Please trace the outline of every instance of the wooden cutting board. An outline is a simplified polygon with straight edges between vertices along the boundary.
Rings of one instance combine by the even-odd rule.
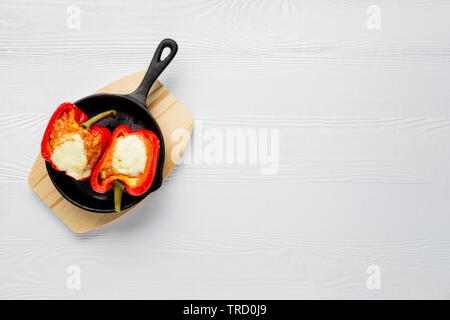
[[[192,116],[170,92],[157,80],[150,90],[146,102],[149,110],[158,123],[164,136],[165,148],[165,160],[163,172],[163,179],[166,179],[182,155],[180,150],[184,150],[190,138],[194,124],[194,120]],[[28,179],[28,183],[34,191],[49,207],[73,232],[82,233],[97,229],[117,219],[133,210],[136,206],[123,211],[119,213],[99,214],[81,209],[71,203],[61,196],[52,183],[47,173],[44,160],[39,154],[33,166]],[[136,88],[143,78],[145,71],[132,74],[113,82],[100,89],[95,93],[112,93],[123,94],[130,93]],[[179,138],[178,134],[174,135],[174,139],[172,139],[172,133],[178,129],[185,129],[186,134]]]

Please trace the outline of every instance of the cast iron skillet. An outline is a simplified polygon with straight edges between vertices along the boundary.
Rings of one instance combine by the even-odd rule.
[[[146,98],[149,91],[154,82],[176,55],[178,47],[176,41],[169,39],[164,39],[158,46],[142,82],[136,90],[130,94],[123,95],[113,94],[94,94],[83,98],[75,102],[76,106],[86,113],[89,118],[104,111],[114,109],[118,112],[116,118],[108,117],[98,122],[98,124],[107,128],[112,132],[118,126],[123,124],[129,126],[131,130],[145,129],[153,131],[158,137],[160,141],[160,154],[155,178],[149,190],[141,196],[133,197],[124,191],[122,199],[122,210],[132,207],[161,186],[163,180],[162,175],[165,156],[164,147],[164,139],[158,124],[146,107]],[[103,194],[97,193],[91,188],[89,180],[79,182],[62,172],[54,169],[47,161],[46,163],[47,172],[57,190],[69,201],[80,208],[94,212],[103,213],[109,213],[114,212],[114,189]],[[166,48],[170,49],[168,56],[161,60],[162,51]]]

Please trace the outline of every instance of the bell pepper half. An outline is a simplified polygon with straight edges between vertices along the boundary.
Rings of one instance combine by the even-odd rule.
[[[41,144],[41,153],[44,159],[50,163],[55,170],[64,171],[69,176],[77,180],[84,180],[88,179],[95,165],[109,141],[111,134],[109,130],[101,126],[95,125],[96,122],[108,116],[116,116],[117,112],[113,110],[106,111],[88,119],[88,116],[75,105],[66,101],[60,105],[53,114],[46,128]]]
[[[127,125],[121,125],[115,129],[108,145],[100,160],[94,169],[90,180],[93,190],[99,193],[104,193],[114,187],[114,195],[115,211],[119,212],[121,209],[122,191],[126,188],[127,193],[133,196],[138,196],[144,194],[151,186],[155,177],[158,163],[160,148],[160,142],[157,136],[151,131],[141,129],[133,132]]]

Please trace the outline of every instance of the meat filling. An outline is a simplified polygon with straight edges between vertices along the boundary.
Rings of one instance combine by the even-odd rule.
[[[101,153],[101,136],[94,136],[73,119],[73,111],[63,112],[55,122],[50,135],[49,143],[52,150],[52,162],[59,170],[68,172],[67,174],[77,179],[83,179],[89,177],[93,168],[92,168]]]

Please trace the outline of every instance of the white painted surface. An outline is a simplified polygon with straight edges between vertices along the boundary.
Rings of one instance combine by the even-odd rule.
[[[422,298],[450,298],[450,89],[450,2],[442,0],[374,1],[223,1],[27,1],[0,1],[0,280],[0,298]],[[26,185],[26,178],[39,149],[40,139],[51,111],[62,101],[75,101],[114,79],[145,68],[159,40],[170,36],[179,42],[179,53],[161,80],[206,128],[233,128],[280,129],[279,174],[261,175],[257,166],[183,165],[177,167],[162,188],[131,214],[102,229],[83,235],[72,234]],[[377,5],[381,11],[381,30],[371,30],[366,27],[368,5]],[[66,269],[72,264],[81,267],[81,290],[68,289]],[[366,269],[373,264],[381,268],[381,289],[368,290]],[[67,29],[67,8],[73,4],[81,9],[80,29]]]

